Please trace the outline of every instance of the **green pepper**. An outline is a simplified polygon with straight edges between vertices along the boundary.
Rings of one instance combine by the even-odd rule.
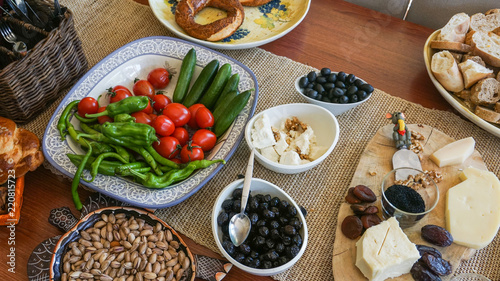
[[[108,116],[112,118],[119,114],[125,113],[129,114],[130,113],[136,112],[144,109],[148,106],[149,102],[149,98],[145,96],[131,96],[114,103],[109,104],[103,112],[92,114],[86,114],[86,118],[92,118],[102,116]]]
[[[68,104],[62,113],[58,122],[57,127],[61,136],[61,140],[64,141],[67,134],[66,130],[67,128],[67,120],[69,117],[72,110],[78,105],[79,101],[80,100],[75,100]]]
[[[135,159],[133,155],[125,148],[121,146],[111,144],[113,145],[110,145],[115,151],[118,154],[122,157],[129,162],[133,162]]]
[[[114,122],[135,122],[135,117],[133,117],[129,114],[125,113],[121,113],[123,114],[119,114],[114,117]]]
[[[164,166],[168,167],[172,169],[179,169],[180,167],[180,165],[162,156],[151,146],[144,147],[154,159],[155,161]]]
[[[82,123],[93,123],[97,121],[97,118],[86,118],[82,117],[78,114],[74,114],[75,118],[79,120]]]
[[[74,176],[72,183],[71,190],[72,196],[75,206],[76,210],[81,210],[82,208],[83,207],[78,194],[78,188],[81,176],[86,164],[92,153],[92,148],[87,142],[87,145],[89,148],[87,152],[83,158]],[[86,142],[88,141],[84,140],[82,141]]]
[[[111,139],[119,140],[121,142],[126,143],[122,146],[128,147],[133,146],[142,147],[146,146],[150,146],[153,142],[158,140],[154,128],[146,124],[140,123],[113,123],[107,122],[102,125],[102,134]]]
[[[122,164],[118,166],[114,169],[114,173],[119,175],[124,173],[130,169],[134,169],[145,168],[145,167],[149,168],[147,163],[143,162],[133,162],[126,164]]]
[[[119,154],[112,152],[107,152],[109,153],[104,153],[100,155],[92,162],[91,167],[91,174],[92,178],[89,180],[83,179],[87,182],[91,182],[94,181],[98,173],[98,169],[102,161],[106,158],[112,157],[120,161],[124,164],[128,164],[129,162],[122,158]]]
[[[132,170],[138,173],[146,173],[150,171],[151,169],[151,167],[144,167],[142,168],[130,168],[123,170],[122,170],[118,173],[116,173],[117,175],[122,176],[134,176]]]
[[[103,160],[99,166],[98,169],[98,173],[101,174],[110,176],[114,176],[115,174],[115,169],[120,166],[125,164],[115,161],[109,161]],[[84,157],[84,155],[71,154],[66,154],[67,156],[74,165],[78,167],[82,161]],[[94,162],[95,158],[94,157],[90,157],[87,162],[85,166],[85,169],[90,170],[91,168],[91,163]],[[142,164],[145,165],[145,163]]]
[[[160,169],[157,162],[155,160],[152,156],[147,150],[142,147],[135,147],[131,146],[133,147],[128,147],[132,150],[141,155],[144,159],[149,165],[157,175],[163,175],[163,173]]]
[[[132,174],[138,179],[140,183],[146,187],[158,189],[167,187],[176,182],[182,181],[187,178],[192,174],[194,170],[198,169],[205,168],[215,163],[221,163],[225,164],[225,160],[221,159],[215,160],[196,160],[189,163],[188,165],[181,169],[174,169],[168,172],[161,176],[158,176],[152,173],[142,174],[138,172],[133,169],[130,169],[131,174]]]

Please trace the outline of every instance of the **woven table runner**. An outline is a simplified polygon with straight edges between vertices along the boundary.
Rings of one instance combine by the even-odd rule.
[[[500,166],[499,162],[500,140],[471,123],[450,112],[429,109],[376,90],[370,100],[338,117],[340,128],[340,140],[332,153],[322,164],[306,172],[294,175],[279,174],[268,170],[256,162],[254,170],[254,177],[265,179],[279,186],[308,210],[307,220],[309,232],[309,243],[303,257],[290,270],[272,277],[277,280],[333,280],[332,267],[332,255],[338,210],[358,163],[359,158],[366,145],[380,127],[389,123],[385,118],[385,112],[404,111],[408,117],[408,123],[421,123],[434,127],[456,139],[472,136],[476,141],[476,148],[481,154],[489,170],[500,177]],[[110,53],[123,45],[139,38],[158,35],[173,36],[154,16],[149,7],[138,4],[130,0],[67,0],[60,3],[71,9],[75,16],[75,24],[90,66],[94,65]],[[156,214],[175,229],[185,234],[198,243],[219,252],[214,240],[210,224],[212,207],[219,192],[240,174],[244,174],[250,151],[243,140],[236,152],[219,173],[198,192],[180,204],[166,209],[157,210]],[[248,66],[256,75],[260,90],[256,113],[276,105],[303,101],[294,89],[294,78],[316,69],[270,53],[258,48],[221,52]],[[457,273],[476,272],[495,280],[500,280],[500,240],[498,236],[489,246],[479,251],[468,261],[462,263]],[[41,138],[51,116],[68,90],[33,121],[22,126],[32,131]]]

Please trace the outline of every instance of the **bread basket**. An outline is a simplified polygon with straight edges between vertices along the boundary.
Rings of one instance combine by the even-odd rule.
[[[25,56],[21,58],[15,56],[13,52],[4,47],[0,47],[0,56],[15,60],[0,70],[0,115],[11,119],[18,123],[25,123],[37,115],[60,95],[63,89],[71,85],[87,71],[87,60],[83,52],[80,40],[77,35],[74,25],[72,12],[64,7],[64,15],[58,27],[49,32],[36,27],[11,17],[3,17],[2,20],[8,22],[15,33],[32,32],[43,39],[30,48]],[[48,1],[43,1],[43,5],[51,5]]]

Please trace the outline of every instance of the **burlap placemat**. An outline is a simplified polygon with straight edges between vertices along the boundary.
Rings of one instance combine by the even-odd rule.
[[[297,202],[308,210],[307,220],[309,231],[309,243],[305,254],[292,269],[273,277],[278,280],[333,280],[331,265],[334,236],[338,209],[357,166],[360,154],[378,129],[389,123],[384,117],[386,112],[404,111],[408,117],[408,123],[420,123],[432,126],[457,139],[473,136],[488,168],[498,176],[500,175],[498,156],[500,149],[500,139],[493,136],[471,123],[451,113],[426,108],[376,90],[372,98],[362,105],[338,117],[340,128],[340,140],[332,153],[322,164],[311,170],[300,174],[292,175],[277,174],[266,169],[259,164],[255,165],[254,176],[267,180],[281,187],[293,197]],[[139,38],[156,35],[173,36],[170,32],[158,22],[149,8],[138,4],[130,0],[112,0],[104,1],[84,0],[60,1],[74,12],[76,28],[91,67],[111,52],[127,43]],[[157,210],[156,214],[177,230],[185,234],[197,242],[217,252],[210,225],[211,210],[214,202],[221,189],[237,178],[237,174],[244,174],[249,152],[244,140],[225,167],[197,193],[178,205],[167,209]],[[256,113],[276,105],[302,101],[294,89],[294,78],[314,69],[313,68],[270,53],[258,48],[244,50],[221,51],[248,66],[256,75],[260,90]],[[498,237],[488,247],[477,252],[475,256],[461,265],[457,272],[478,272],[494,280],[500,280],[500,273],[497,269],[500,265],[500,241]],[[59,99],[53,103],[35,120],[23,126],[33,131],[41,138],[53,112],[66,93],[63,93]]]

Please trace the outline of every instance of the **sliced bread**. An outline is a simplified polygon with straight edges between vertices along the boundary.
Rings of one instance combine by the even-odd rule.
[[[464,100],[470,100],[471,92],[471,90],[469,89],[465,89],[458,92],[453,93],[458,97]]]
[[[458,92],[464,89],[464,84],[462,75],[455,60],[452,55],[449,51],[442,51],[434,54],[431,60],[431,70],[435,77],[446,90],[454,92]]]
[[[493,78],[487,78],[478,82],[471,90],[471,96],[470,100],[477,105],[492,105],[500,100],[500,82]]]
[[[500,113],[500,102],[498,102],[496,103],[494,108],[496,112]]]
[[[463,62],[458,65],[461,72],[463,76],[464,84],[464,88],[469,88],[473,85],[480,80],[485,78],[493,73],[493,70],[489,69],[482,65],[470,59],[466,60],[468,61]]]
[[[481,57],[486,63],[496,67],[500,67],[500,36],[495,34],[491,32],[487,33],[486,32],[476,31],[472,36],[472,42],[473,47],[472,49],[472,53]]]
[[[470,23],[470,16],[465,13],[459,13],[455,14],[441,30],[439,40],[464,43],[466,34],[468,32]]]
[[[475,14],[470,17],[470,29],[474,31],[479,31],[488,32],[500,26],[500,13],[492,12],[488,14],[488,15],[480,13]]]
[[[474,113],[479,117],[486,121],[494,123],[500,124],[500,113],[494,111],[488,108],[481,106],[477,106]]]
[[[470,54],[464,54],[461,62],[464,62],[468,60],[471,60],[485,67],[486,67],[486,65],[484,61],[483,61],[481,57],[472,55]]]
[[[443,50],[447,50],[462,53],[467,53],[471,51],[471,46],[460,42],[456,42],[437,40],[433,40],[435,41],[431,41],[430,46],[433,49]]]
[[[496,13],[500,13],[500,9],[498,8],[493,8],[495,9],[491,9],[486,12],[485,11],[485,15],[488,15]]]

